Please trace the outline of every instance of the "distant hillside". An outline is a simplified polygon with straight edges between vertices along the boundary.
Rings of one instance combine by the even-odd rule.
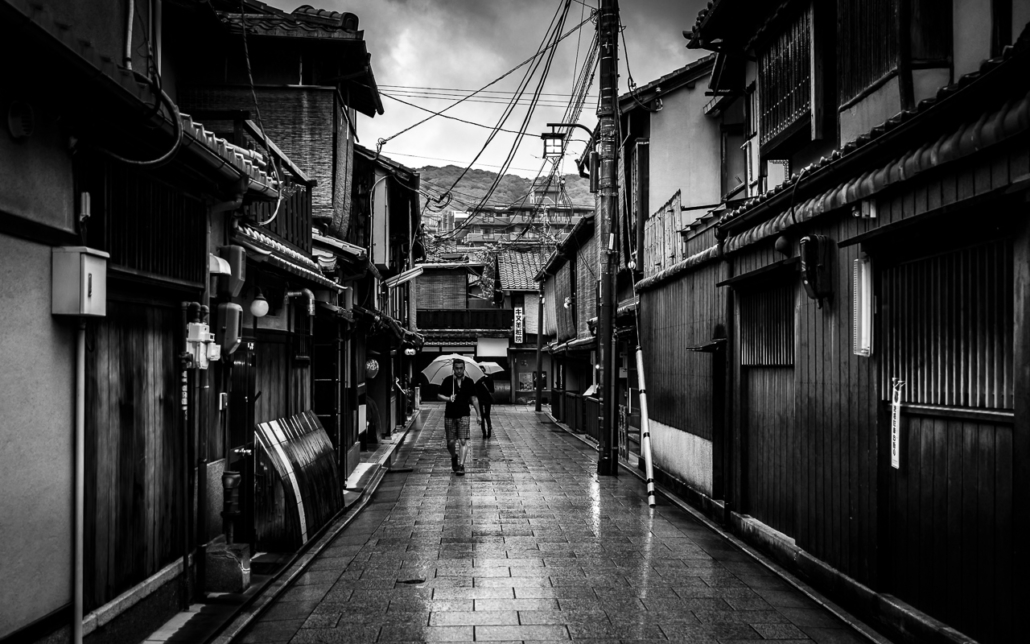
[[[474,169],[469,171],[453,191],[454,197],[451,208],[456,210],[474,207],[484,196],[497,175],[493,172]],[[509,174],[503,177],[487,205],[496,206],[505,205],[520,201],[529,193],[533,180]],[[418,168],[423,186],[431,192],[438,193],[446,191],[461,174],[463,168],[452,165],[442,167],[430,166]],[[575,206],[594,207],[594,197],[589,191],[589,180],[570,173],[565,178],[565,191]]]

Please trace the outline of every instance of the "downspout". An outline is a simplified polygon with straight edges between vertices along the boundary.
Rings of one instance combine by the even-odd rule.
[[[536,385],[535,412],[541,412],[542,396],[542,340],[544,329],[544,291],[543,282],[541,282],[538,299],[537,334],[536,357]]]
[[[132,53],[133,27],[135,3],[134,0],[129,0],[126,26],[125,43],[125,47],[123,63],[125,68],[132,71]]]
[[[83,635],[84,553],[84,456],[85,412],[86,318],[80,318],[77,337],[75,423],[74,448],[74,474],[75,478],[74,503],[74,540],[73,607],[73,644],[81,644]]]
[[[156,70],[159,77],[162,72],[162,67],[163,53],[162,49],[163,43],[162,31],[163,27],[163,11],[162,0],[154,0],[153,16],[154,32],[153,36],[151,40],[154,44],[154,53]]]
[[[180,473],[179,491],[181,512],[179,533],[182,568],[182,575],[180,581],[180,608],[184,610],[189,607],[189,584],[188,575],[189,553],[189,533],[187,523],[190,502],[188,486],[190,465],[188,457],[188,435],[191,430],[189,419],[189,371],[191,364],[191,358],[187,348],[187,340],[190,302],[183,301],[181,305],[180,333],[183,344],[180,356],[180,385],[181,389],[180,400],[180,448],[182,452],[182,465]]]
[[[287,292],[287,297],[291,299],[298,297],[306,297],[308,301],[307,306],[307,314],[309,318],[313,318],[315,314],[315,297],[313,293],[310,289],[304,288],[299,290]]]

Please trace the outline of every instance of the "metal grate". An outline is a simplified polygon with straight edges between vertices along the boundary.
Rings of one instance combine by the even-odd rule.
[[[884,346],[882,396],[888,398],[892,377],[905,381],[904,399],[906,403],[986,409],[1014,409],[1013,363],[1014,347],[1014,292],[1013,253],[1011,240],[1000,240],[905,263],[884,270],[881,285],[881,306]]]
[[[740,293],[739,300],[741,346],[741,366],[793,366],[795,350],[795,286],[793,282],[772,283],[758,290]]]

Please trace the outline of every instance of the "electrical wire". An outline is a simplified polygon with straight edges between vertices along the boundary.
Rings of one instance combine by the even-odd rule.
[[[560,32],[568,11],[569,1],[564,0],[557,9],[538,48],[538,54],[531,59],[532,65],[523,76],[512,100],[499,119],[496,127],[500,128],[512,114],[518,100],[524,93],[540,65],[540,52],[548,52],[548,61],[553,60],[555,49],[555,38]],[[534,110],[530,105],[512,148],[480,203],[480,207],[489,200],[510,164],[514,153],[517,149]],[[462,180],[480,158],[497,134],[496,129],[488,137],[473,159],[452,184],[451,190]],[[476,215],[475,208],[470,218],[444,235],[451,238],[469,225]],[[536,89],[534,97],[542,90],[546,75],[545,71]]]
[[[395,101],[426,112],[434,113],[432,110],[407,101],[380,90],[379,94]],[[447,119],[474,126],[487,129],[495,129],[491,126],[466,120],[457,117],[441,114],[437,115]],[[519,134],[513,130],[501,129],[502,132],[514,134]]]
[[[278,168],[272,158],[267,132],[264,127],[258,102],[253,78],[248,46],[246,16],[245,0],[240,0],[242,36],[247,74],[251,96],[254,105],[259,127],[263,135],[266,153],[268,157],[268,165],[274,174],[277,187],[277,202],[275,210],[267,220],[257,222],[257,226],[265,226],[275,220],[283,202],[282,194],[283,184]]]
[[[467,97],[456,102],[440,111],[435,112],[428,117],[388,137],[379,139],[377,143],[377,151],[381,150],[383,146],[391,140],[421,125],[430,120],[435,116],[438,116],[499,82],[519,69],[531,63],[541,57],[546,50],[538,50],[533,56],[514,67]],[[551,44],[549,48],[554,48],[560,42],[591,20],[596,12],[592,12],[591,17],[572,28]]]
[[[557,47],[547,46],[548,55],[532,99],[533,103],[528,109],[520,128],[521,133],[515,141],[502,165],[504,166],[497,175],[481,202],[480,208],[492,195],[513,159],[521,143],[534,111],[536,101],[538,101],[551,67]],[[571,0],[565,0],[560,6],[556,15],[557,23],[553,28],[554,37],[560,33],[563,27],[571,5]],[[519,87],[524,90],[533,74],[539,66],[539,60],[527,74],[525,83]],[[469,225],[477,213],[473,213],[464,223],[462,227],[457,227],[453,233]],[[474,161],[478,159],[492,139],[492,134]],[[554,18],[551,25],[555,25]],[[546,35],[544,42],[548,41]]]
[[[636,93],[637,86],[632,74],[628,54],[628,48],[626,42],[625,33],[626,27],[620,21],[619,27],[623,43],[623,56],[625,60],[628,80],[627,83],[630,96],[638,106],[650,112],[657,112],[658,110],[648,106],[643,103],[637,98]]]
[[[154,96],[155,103],[149,114],[145,118],[146,122],[160,114],[162,106],[167,107],[172,122],[174,143],[164,154],[154,159],[146,160],[129,159],[101,146],[95,146],[95,150],[126,165],[141,167],[159,167],[170,161],[181,147],[183,130],[180,113],[177,106],[163,90],[159,73],[154,63],[154,55],[147,30],[137,10],[136,19],[140,24],[143,35],[143,45],[138,46],[137,51],[145,44],[150,75],[144,75],[135,70],[128,69],[136,79],[149,85]]]

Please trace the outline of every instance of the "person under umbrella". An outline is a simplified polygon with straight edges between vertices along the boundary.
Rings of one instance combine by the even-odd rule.
[[[484,377],[476,382],[475,386],[480,410],[480,424],[484,439],[492,437],[492,421],[490,413],[493,400],[492,395],[495,389],[492,377],[484,370]]]
[[[445,378],[438,391],[438,399],[446,402],[444,425],[447,448],[451,456],[452,471],[459,476],[464,476],[464,463],[470,437],[470,403],[474,406],[478,417],[480,416],[479,402],[476,396],[474,383],[465,373],[465,361],[456,357],[452,364],[452,375]]]

